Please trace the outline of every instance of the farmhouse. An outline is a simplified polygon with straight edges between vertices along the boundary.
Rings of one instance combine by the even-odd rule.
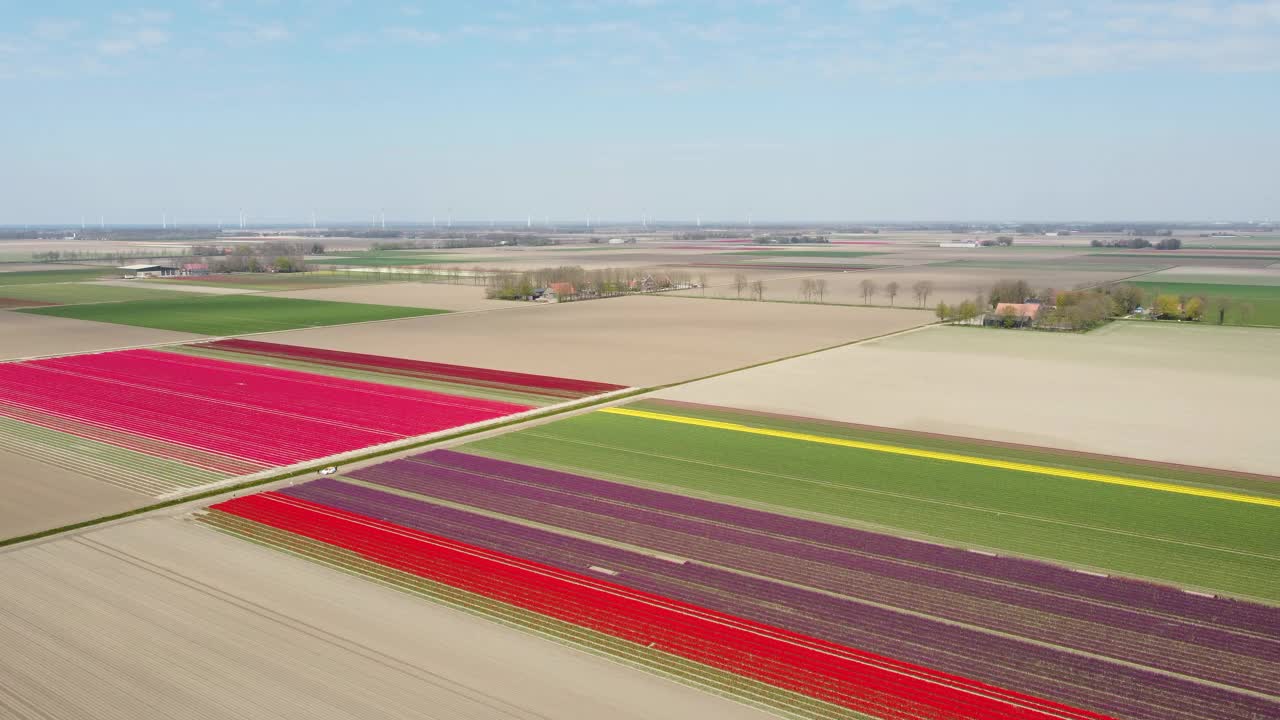
[[[1012,318],[1012,325],[1016,327],[1028,327],[1038,318],[1041,308],[1041,304],[1032,302],[1024,303],[1008,303],[1002,302],[997,304],[995,310],[984,317],[983,322],[984,326],[1004,326],[1009,324],[1008,318]]]
[[[169,276],[176,275],[180,272],[177,267],[143,264],[129,265],[116,268],[125,273],[138,278]]]

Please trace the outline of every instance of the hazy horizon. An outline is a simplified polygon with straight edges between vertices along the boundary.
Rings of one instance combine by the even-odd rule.
[[[385,210],[389,221],[485,221],[634,222],[643,216],[663,221],[816,222],[815,218],[913,218],[918,222],[1090,222],[1153,217],[1169,223],[1280,219],[1280,137],[1273,119],[1280,108],[1280,1],[1051,4],[876,0],[829,3],[765,0],[743,4],[610,0],[546,3],[514,1],[467,8],[411,3],[271,3],[205,2],[114,8],[88,2],[0,3],[0,89],[11,110],[0,117],[5,172],[0,173],[0,224],[159,224],[163,212],[180,224],[234,223],[240,209],[265,222],[357,222]]]

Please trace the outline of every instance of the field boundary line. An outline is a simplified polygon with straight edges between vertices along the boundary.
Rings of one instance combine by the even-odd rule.
[[[979,457],[946,452],[919,449],[790,431],[753,427],[741,424],[626,408],[610,407],[597,411],[604,413],[794,440],[900,455],[1059,477],[1237,502],[1276,507],[1280,507],[1280,498],[1272,498],[1130,478],[1119,476]]]

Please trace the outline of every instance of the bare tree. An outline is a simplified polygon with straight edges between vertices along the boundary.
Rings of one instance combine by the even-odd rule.
[[[750,283],[751,292],[755,300],[758,301],[762,300],[765,289],[765,285],[762,280],[757,280]]]
[[[800,293],[804,302],[811,302],[814,294],[814,285],[812,279],[805,279],[801,281]]]
[[[818,303],[823,303],[828,287],[828,283],[826,279],[818,279],[814,281],[814,291]]]
[[[864,301],[864,304],[870,304],[871,297],[874,296],[877,291],[877,286],[875,282],[869,278],[861,280],[860,286]]]
[[[737,297],[741,298],[744,291],[748,286],[748,281],[746,275],[739,273],[734,275],[734,285],[737,293]]]
[[[708,283],[708,277],[706,273],[700,273],[698,277],[698,282],[700,287],[702,291],[702,295],[705,296],[706,292],[706,288]]]
[[[934,286],[932,281],[924,280],[915,282],[912,287],[914,295],[920,307],[924,307],[927,305],[928,297],[933,291]]]
[[[896,281],[892,281],[887,284],[885,289],[890,301],[891,307],[894,303],[894,300],[900,289],[900,284]]]

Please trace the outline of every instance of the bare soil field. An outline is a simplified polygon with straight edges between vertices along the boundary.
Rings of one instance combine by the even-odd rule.
[[[310,720],[379,718],[624,720],[661,717],[761,719],[771,716],[679,684],[302,560],[234,539],[176,517],[156,517],[0,553],[0,646],[22,650],[0,654],[0,690],[4,718],[90,720],[178,717],[219,719],[294,718]]]
[[[146,505],[153,501],[149,497],[111,486],[68,470],[34,460],[14,452],[0,449],[0,540],[99,517]]]
[[[520,303],[498,300],[490,300],[485,297],[485,288],[480,286],[411,282],[388,283],[306,290],[288,291],[272,293],[276,297],[377,304],[407,307],[434,308],[461,311],[519,307]]]
[[[344,327],[310,329],[262,335],[254,339],[310,347],[345,350],[516,371],[547,374],[637,386],[670,383],[931,323],[931,313],[899,309],[873,309],[670,297],[634,296],[621,298],[519,308],[490,312],[435,316]]]
[[[27,263],[5,262],[0,264],[0,273],[11,272],[59,271],[79,269],[84,269],[89,266],[49,263]]]
[[[1280,355],[1280,333],[1263,329],[1120,322],[1085,335],[939,327],[808,356],[662,391],[658,397],[825,419],[1273,475],[1280,466],[1280,447],[1274,436],[1275,409],[1280,406],[1280,378],[1274,362]]]
[[[838,304],[864,304],[861,282],[869,279],[877,285],[877,291],[871,298],[871,305],[891,305],[885,286],[896,281],[900,287],[893,304],[900,307],[915,307],[919,305],[912,292],[912,286],[918,281],[930,281],[934,287],[926,304],[930,309],[942,301],[951,304],[974,298],[980,292],[987,294],[994,283],[1004,279],[1024,279],[1034,288],[1072,289],[1078,286],[1119,280],[1132,276],[1131,272],[1075,270],[1046,270],[1022,268],[988,268],[929,266],[836,273],[823,272],[787,277],[761,278],[765,283],[764,299],[776,301],[802,301],[801,290],[805,279],[827,281],[827,291],[824,302]],[[706,297],[738,297],[738,292],[731,282],[707,288]],[[681,296],[702,296],[702,290],[680,291]],[[742,297],[750,295],[744,291]]]
[[[121,348],[149,344],[197,340],[204,336],[195,334],[47,316],[32,315],[18,312],[0,311],[0,360],[55,354],[64,354]]]

